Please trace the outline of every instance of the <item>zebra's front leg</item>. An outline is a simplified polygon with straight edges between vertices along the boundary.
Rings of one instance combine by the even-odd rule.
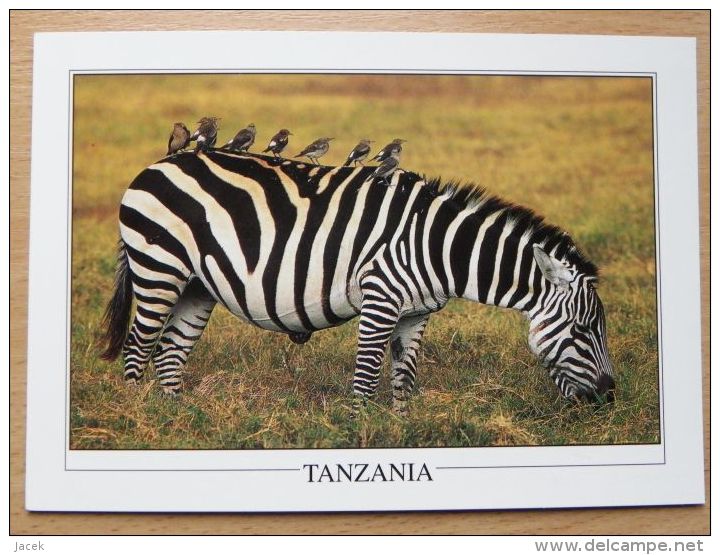
[[[393,363],[393,410],[400,415],[406,415],[408,399],[414,387],[416,375],[417,359],[421,340],[431,314],[404,317],[399,320],[390,339],[390,346]]]
[[[363,299],[361,307],[358,334],[358,346],[353,384],[354,397],[353,408],[355,412],[375,395],[379,381],[380,372],[388,342],[399,319],[399,302],[385,291],[382,280],[370,276],[363,285]]]
[[[182,387],[182,371],[194,346],[201,336],[208,322],[216,301],[208,292],[200,280],[196,278],[191,280],[179,300],[173,308],[169,319],[163,331],[153,355],[153,361],[158,381],[164,393],[171,395],[176,395]]]

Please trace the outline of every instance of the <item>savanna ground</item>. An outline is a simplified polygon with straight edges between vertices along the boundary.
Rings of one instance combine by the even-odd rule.
[[[76,76],[74,88],[71,377],[70,400],[71,448],[81,449],[199,448],[203,449],[456,446],[658,443],[659,420],[654,231],[651,82],[640,78],[348,76],[165,76]],[[122,381],[122,363],[99,360],[102,313],[113,288],[118,204],[127,185],[144,167],[163,157],[173,122],[184,121],[191,129],[202,115],[222,116],[219,144],[252,121],[259,129],[254,151],[259,151],[279,128],[287,127],[294,133],[285,155],[290,156],[319,136],[336,136],[323,164],[340,164],[360,137],[374,139],[378,148],[395,137],[407,138],[401,166],[427,175],[478,182],[497,195],[532,208],[569,232],[583,250],[602,270],[600,293],[607,312],[610,352],[616,370],[617,392],[615,404],[577,406],[566,403],[527,347],[527,323],[519,313],[456,300],[430,319],[419,361],[418,384],[407,419],[393,415],[387,363],[377,398],[357,421],[350,418],[350,399],[357,321],[318,333],[304,346],[291,345],[286,336],[253,328],[218,306],[186,369],[184,394],[176,400],[162,396],[150,369],[142,386],[128,389]]]

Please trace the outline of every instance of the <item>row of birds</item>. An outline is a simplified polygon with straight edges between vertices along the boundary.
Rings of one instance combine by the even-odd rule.
[[[169,139],[167,155],[171,156],[186,149],[192,141],[196,142],[195,153],[204,152],[216,145],[220,117],[203,117],[198,122],[198,127],[192,134],[183,123],[175,123],[172,133]],[[388,184],[388,179],[399,167],[403,139],[394,139],[374,156],[371,160],[380,162],[373,175]],[[254,143],[256,136],[256,128],[254,124],[250,124],[241,130],[223,147],[229,150],[239,152],[247,152]],[[323,137],[314,141],[293,158],[305,156],[314,164],[319,164],[318,159],[328,152],[333,137]],[[370,156],[372,140],[362,139],[352,150],[344,164],[345,166],[361,164]],[[272,137],[264,153],[270,152],[278,159],[289,142],[290,130],[282,129]]]

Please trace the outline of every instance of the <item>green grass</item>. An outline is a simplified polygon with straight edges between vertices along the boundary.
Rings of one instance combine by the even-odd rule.
[[[76,76],[74,126],[71,381],[71,447],[77,449],[210,448],[303,448],[658,443],[659,422],[654,233],[651,91],[649,80],[617,78],[254,76]],[[403,167],[428,175],[479,183],[505,199],[529,206],[569,232],[602,272],[600,291],[607,312],[610,353],[617,372],[618,393],[613,406],[574,406],[565,402],[526,346],[527,324],[519,313],[456,300],[430,319],[419,362],[418,385],[406,419],[390,413],[391,396],[387,366],[377,396],[358,420],[350,419],[350,397],[357,322],[317,333],[305,346],[292,345],[285,336],[250,327],[218,306],[186,369],[184,394],[176,400],[162,396],[150,370],[140,387],[124,386],[121,361],[109,363],[99,360],[100,319],[112,289],[119,200],[128,184],[143,168],[163,156],[173,121],[183,121],[190,127],[203,115],[223,116],[219,143],[252,121],[258,126],[257,152],[281,126],[294,132],[287,154],[291,155],[319,136],[336,136],[325,164],[340,164],[360,137],[375,139],[377,148],[395,137],[409,139],[403,153]]]

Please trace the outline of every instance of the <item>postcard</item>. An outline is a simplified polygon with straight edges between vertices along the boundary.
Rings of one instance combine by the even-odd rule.
[[[337,511],[430,510],[695,504],[704,502],[701,376],[695,39],[681,38],[455,34],[240,32],[37,33],[34,53],[28,364],[26,509],[62,511]]]

